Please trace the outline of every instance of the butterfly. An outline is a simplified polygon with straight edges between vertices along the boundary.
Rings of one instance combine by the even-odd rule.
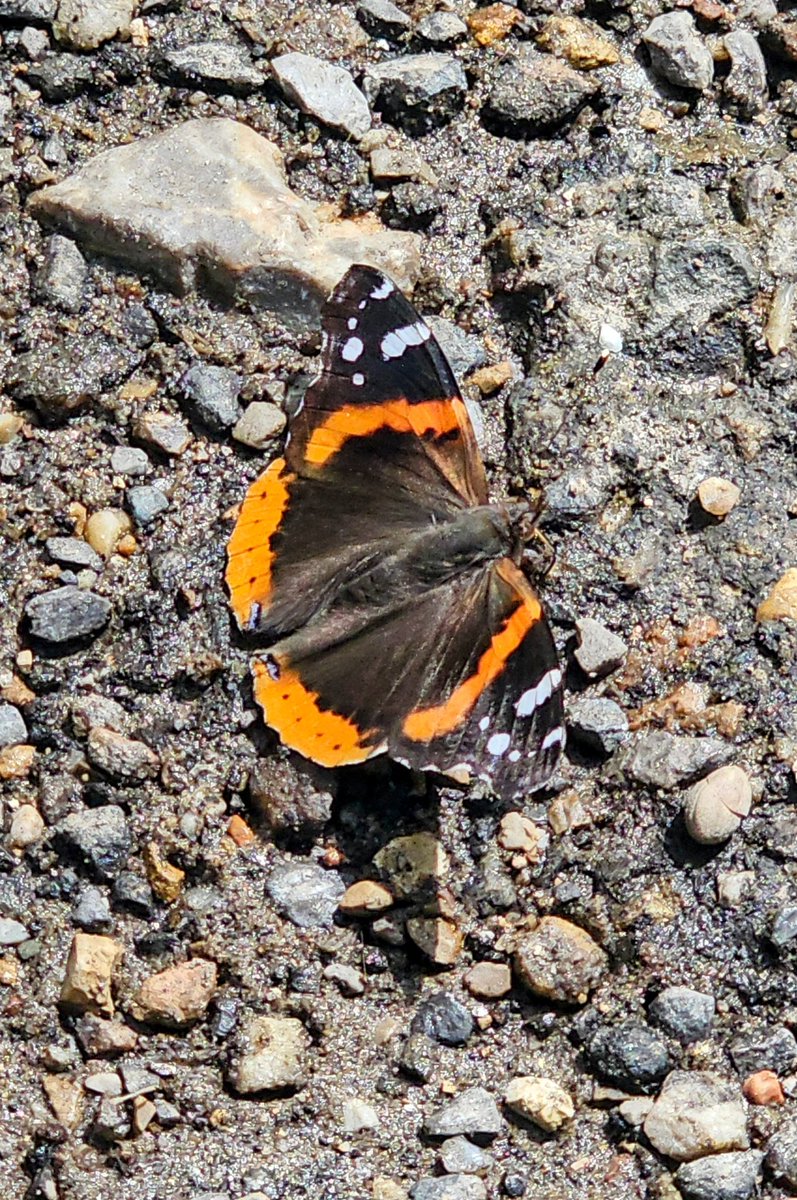
[[[526,502],[489,503],[484,467],[467,410],[442,349],[411,303],[386,275],[368,266],[354,265],[337,285],[322,312],[322,369],[291,418],[285,450],[249,488],[229,542],[226,580],[237,625],[265,646],[252,660],[254,694],[267,722],[285,745],[327,768],[360,763],[382,753],[414,769],[444,773],[461,782],[483,779],[501,798],[514,798],[544,785],[554,772],[565,742],[562,681],[555,645],[538,596],[519,567],[530,510]]]

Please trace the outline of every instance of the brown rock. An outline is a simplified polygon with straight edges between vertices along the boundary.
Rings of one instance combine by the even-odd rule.
[[[229,821],[227,829],[228,834],[238,847],[243,847],[252,844],[255,840],[255,834],[251,828],[244,819],[237,814],[233,814]]]
[[[485,961],[474,964],[465,975],[463,981],[465,986],[471,994],[478,998],[485,999],[494,999],[502,997],[510,992],[512,983],[510,967],[506,964]]]
[[[187,426],[178,418],[167,412],[158,412],[144,413],[134,425],[133,434],[138,440],[170,457],[180,457],[191,443],[191,434]]]
[[[473,372],[470,378],[470,382],[479,389],[482,395],[491,395],[497,391],[513,378],[514,369],[510,361],[503,361],[479,369]]]
[[[797,568],[790,568],[785,573],[773,586],[768,596],[758,607],[756,614],[756,621],[761,622],[788,620],[797,621]]]
[[[83,1088],[73,1077],[61,1074],[44,1076],[42,1080],[43,1089],[52,1110],[58,1122],[67,1130],[74,1131],[79,1125],[83,1115],[84,1107]]]
[[[555,1132],[570,1121],[575,1114],[575,1106],[569,1093],[553,1080],[538,1076],[520,1076],[510,1080],[505,1093],[505,1102],[510,1109],[547,1132]]]
[[[156,777],[160,767],[160,758],[145,743],[128,738],[114,730],[95,726],[89,734],[87,744],[87,754],[92,765],[103,771],[112,778],[127,782],[140,782]]]
[[[361,880],[349,886],[339,902],[339,909],[348,916],[368,916],[380,913],[391,907],[395,901],[389,889],[383,885],[371,880]]]
[[[698,487],[697,494],[699,502],[704,511],[710,515],[719,518],[727,516],[737,504],[741,495],[741,490],[729,480],[719,477],[709,477],[701,482]]]
[[[535,929],[523,937],[516,947],[515,964],[519,978],[532,991],[548,999],[577,1004],[585,1003],[591,991],[605,974],[608,968],[608,957],[587,932],[568,921],[557,917],[543,917]]]
[[[749,1076],[745,1081],[742,1089],[745,1099],[751,1104],[759,1106],[777,1106],[785,1103],[785,1095],[781,1084],[776,1074],[770,1070],[761,1070]]]
[[[429,960],[437,965],[444,966],[454,965],[461,952],[464,940],[462,933],[452,921],[438,917],[412,917],[407,920],[406,927],[408,936]]]
[[[76,933],[73,939],[66,966],[60,997],[61,1004],[76,1011],[113,1015],[114,1007],[111,991],[113,971],[123,956],[123,947],[111,937],[81,933]]]
[[[545,22],[536,40],[539,46],[566,59],[571,66],[579,70],[591,70],[616,63],[620,57],[614,45],[595,28],[589,24],[572,15],[550,16]]]
[[[522,15],[517,8],[499,2],[476,10],[467,17],[467,23],[474,40],[481,46],[489,46],[507,37],[512,30],[523,21]]]
[[[202,1018],[217,989],[217,969],[215,963],[202,959],[195,959],[166,969],[146,979],[138,992],[134,1005],[136,1017],[144,1022],[169,1028],[181,1028]]]
[[[35,747],[27,744],[19,744],[5,747],[0,752],[0,780],[7,781],[27,778],[35,758]]]
[[[510,811],[503,816],[501,820],[498,835],[499,846],[508,851],[518,851],[527,852],[535,849],[538,844],[540,830],[531,820],[519,812],[515,811]]]
[[[115,1057],[135,1050],[138,1040],[136,1032],[122,1021],[105,1019],[89,1014],[76,1021],[75,1030],[82,1049],[88,1057]]]
[[[165,902],[170,903],[177,899],[182,891],[186,873],[162,857],[156,842],[150,842],[144,850],[144,859],[148,878],[151,886],[156,895]]]
[[[18,981],[19,966],[18,959],[12,955],[6,955],[0,958],[0,986],[9,987],[15,987]]]

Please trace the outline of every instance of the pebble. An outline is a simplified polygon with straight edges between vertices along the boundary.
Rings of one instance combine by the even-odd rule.
[[[126,446],[116,446],[113,451],[110,459],[112,472],[127,477],[137,477],[145,475],[150,468],[150,462],[145,450],[136,447]]]
[[[675,1179],[683,1200],[747,1200],[756,1193],[764,1153],[755,1149],[713,1155],[682,1165],[676,1173]]]
[[[382,847],[374,857],[374,864],[387,878],[393,893],[400,899],[413,899],[424,893],[436,890],[437,886],[445,882],[449,872],[449,862],[441,842],[429,832],[419,833],[395,838]]]
[[[789,944],[797,935],[797,905],[786,905],[776,913],[770,933],[770,939],[776,948],[780,949]]]
[[[114,906],[118,909],[130,912],[146,920],[150,920],[154,915],[155,909],[152,891],[147,881],[133,871],[121,871],[114,881],[112,891]]]
[[[70,644],[96,637],[107,625],[111,616],[112,606],[109,600],[92,592],[73,585],[67,585],[35,596],[28,601],[24,609],[32,636],[49,645],[68,648]]]
[[[767,1148],[765,1163],[769,1174],[778,1184],[783,1184],[793,1191],[797,1191],[797,1119],[793,1118],[782,1125],[770,1139]]]
[[[622,744],[628,731],[628,720],[621,707],[613,700],[603,697],[585,697],[573,701],[568,708],[567,716],[568,729],[574,739],[590,749],[609,756]]]
[[[115,1010],[111,991],[113,973],[123,955],[123,946],[111,937],[80,932],[74,935],[68,957],[60,994],[60,1003],[69,1009],[80,1012],[111,1016]]]
[[[789,344],[793,333],[795,316],[795,301],[797,297],[797,284],[792,280],[780,280],[775,287],[765,328],[765,338],[771,354],[777,357]]]
[[[660,77],[677,86],[698,91],[705,91],[713,81],[714,65],[711,51],[696,31],[693,16],[686,11],[675,11],[662,14],[651,21],[643,33],[642,38],[649,51],[653,70]]]
[[[94,241],[100,230],[105,254],[151,272],[155,269],[173,289],[188,292],[208,278],[233,301],[238,297],[289,320],[298,329],[316,329],[322,301],[352,263],[366,261],[386,269],[399,286],[410,291],[420,271],[420,244],[416,235],[337,216],[329,206],[311,204],[288,187],[281,150],[243,122],[219,117],[182,121],[164,131],[97,154],[65,180],[34,192],[29,209],[41,221],[69,227],[79,240]],[[467,84],[462,66],[453,60],[463,96]]]
[[[83,1118],[84,1106],[82,1090],[79,1083],[72,1077],[60,1075],[47,1075],[42,1078],[42,1087],[56,1119],[64,1129],[74,1133]],[[43,1196],[47,1194],[43,1190],[39,1193]]]
[[[418,36],[426,42],[436,46],[445,46],[454,44],[460,41],[467,35],[468,29],[465,23],[457,14],[443,10],[431,13],[421,19],[418,24],[417,29]]]
[[[17,708],[9,704],[0,704],[0,748],[25,743],[27,739],[28,733],[24,719]]]
[[[341,898],[339,904],[339,910],[349,916],[368,916],[382,912],[391,907],[395,901],[391,891],[383,885],[370,880],[360,880],[348,887]]]
[[[81,537],[48,537],[45,546],[48,556],[61,566],[77,571],[87,569],[100,573],[103,568],[103,562],[95,548]]]
[[[498,999],[508,994],[511,990],[512,983],[510,967],[506,964],[486,961],[475,963],[466,973],[463,980],[464,985],[473,996],[482,999]]]
[[[442,1177],[427,1177],[421,1179],[412,1186],[410,1193],[412,1200],[486,1200],[487,1192],[484,1182],[479,1178],[471,1174],[455,1174]]]
[[[468,27],[475,42],[482,47],[487,47],[505,39],[517,25],[523,25],[523,17],[517,9],[508,4],[498,2],[475,10],[468,15],[467,21]]]
[[[474,1022],[469,1010],[449,992],[442,989],[420,1003],[411,1023],[411,1034],[421,1033],[433,1040],[445,1045],[458,1046],[466,1044],[474,1030]]]
[[[124,864],[130,852],[132,839],[125,815],[120,806],[106,805],[73,813],[60,820],[54,830],[56,841],[65,847],[68,852],[74,854],[101,879],[112,880]]]
[[[159,487],[147,485],[139,485],[126,489],[126,500],[135,524],[141,528],[145,528],[152,524],[156,518],[169,508],[169,499]]]
[[[86,90],[94,81],[95,76],[89,61],[73,54],[65,53],[54,53],[46,56],[42,61],[33,63],[29,66],[26,77],[30,85],[40,90],[46,99],[57,103],[76,97]]]
[[[297,780],[296,773],[273,761],[269,761],[268,765],[257,763],[249,776],[249,795],[253,807],[268,830],[274,834],[297,833],[306,834],[308,830],[319,829],[331,819],[332,794],[328,786],[323,789],[319,781],[308,776]]]
[[[19,34],[19,43],[31,61],[38,61],[44,58],[50,47],[50,40],[46,31],[38,29],[33,26],[26,26]]]
[[[779,1106],[785,1103],[785,1095],[778,1076],[772,1070],[762,1070],[750,1075],[744,1082],[742,1089],[743,1094],[748,1103],[758,1106]]]
[[[592,70],[617,63],[620,57],[616,48],[601,32],[599,28],[573,15],[550,16],[546,19],[536,39],[539,46],[566,59],[572,67],[578,70]]]
[[[481,1148],[472,1143],[460,1134],[444,1141],[440,1147],[439,1154],[439,1161],[445,1172],[449,1174],[479,1174],[489,1171],[493,1164],[493,1158]]]
[[[286,425],[286,417],[280,408],[268,401],[253,401],[246,408],[241,417],[237,421],[232,431],[232,437],[240,443],[254,449],[264,449],[277,437],[282,433]]]
[[[608,957],[587,932],[576,925],[561,918],[548,916],[542,918],[535,929],[519,938],[515,953],[515,967],[519,980],[533,992],[547,999],[578,1004],[586,1003],[590,992],[601,981],[608,969]]]
[[[111,698],[96,694],[89,694],[75,698],[71,708],[71,719],[73,730],[78,736],[85,737],[95,727],[103,727],[121,732],[125,729],[128,719],[124,708]]]
[[[330,963],[324,969],[323,974],[324,978],[330,980],[336,984],[343,995],[351,996],[362,995],[365,990],[365,986],[362,975],[354,967],[340,963]]]
[[[44,251],[44,260],[35,277],[36,292],[44,301],[52,303],[67,312],[77,312],[83,305],[87,272],[86,260],[73,241],[59,234],[53,234],[46,240]]]
[[[463,934],[453,921],[440,917],[413,916],[408,918],[406,925],[407,934],[411,940],[432,963],[441,966],[449,966],[454,964],[461,953],[464,942]]]
[[[675,986],[664,989],[651,1003],[649,1010],[652,1020],[684,1046],[710,1037],[713,1025],[716,1008],[715,1000],[712,995],[681,986]]]
[[[645,786],[669,790],[690,783],[722,765],[733,752],[733,747],[721,739],[709,737],[694,738],[661,731],[633,735],[614,760],[628,778]]]
[[[188,369],[181,378],[180,386],[187,405],[192,414],[210,430],[221,433],[234,426],[243,413],[238,400],[242,385],[242,378],[237,372],[225,367],[198,362]]]
[[[30,935],[26,927],[20,922],[12,918],[6,917],[0,917],[0,947],[16,946],[22,943],[28,939]]]
[[[589,1058],[594,1069],[601,1078],[623,1089],[634,1092],[649,1092],[668,1075],[671,1065],[667,1045],[645,1024],[629,1021],[616,1026],[607,1026],[600,1028],[590,1037],[587,1047]]]
[[[169,81],[193,87],[201,87],[209,91],[220,91],[243,96],[248,95],[263,87],[266,76],[243,48],[226,41],[200,41],[177,48],[164,50],[156,66],[157,72]]]
[[[424,54],[402,56],[367,67],[363,82],[363,90],[370,105],[385,114],[387,119],[412,133],[421,134],[448,122],[462,106],[468,88],[466,75],[459,59],[441,52],[431,52]]]
[[[768,596],[758,607],[756,613],[756,619],[759,623],[784,620],[797,621],[797,568],[790,568],[784,574],[773,586]]]
[[[730,1052],[733,1063],[740,1075],[747,1076],[759,1070],[770,1070],[782,1075],[788,1074],[797,1064],[797,1039],[785,1025],[747,1031],[731,1043]]]
[[[128,35],[136,6],[136,0],[93,0],[88,4],[83,0],[59,0],[57,16],[53,24],[53,34],[58,41],[80,50],[91,50],[116,37]]]
[[[516,138],[550,135],[572,121],[587,102],[596,95],[599,85],[593,78],[577,71],[561,60],[526,48],[498,69],[488,94],[484,112],[489,124],[505,135]]]
[[[576,620],[576,629],[579,640],[579,644],[575,652],[575,658],[580,668],[589,677],[594,679],[603,678],[618,668],[624,663],[627,653],[627,645],[621,638],[595,619],[587,617]]]
[[[112,920],[109,901],[104,892],[98,887],[89,885],[82,890],[72,912],[72,922],[88,933],[101,933],[108,932],[112,926]]]
[[[456,377],[462,379],[476,368],[485,365],[487,357],[482,339],[467,332],[453,322],[439,316],[429,315],[426,320],[440,346]]]
[[[91,1057],[113,1057],[131,1052],[136,1049],[138,1038],[134,1030],[119,1020],[110,1020],[89,1014],[78,1019],[75,1023],[75,1031],[84,1053]]]
[[[45,831],[45,823],[37,809],[32,804],[23,804],[13,815],[7,839],[9,849],[17,851],[24,851],[41,840]]]
[[[90,732],[87,741],[87,755],[91,764],[116,781],[127,783],[140,783],[156,777],[160,769],[160,760],[157,754],[144,743],[127,737],[113,730],[95,726]]]
[[[135,998],[134,1007],[136,1017],[143,1022],[166,1028],[180,1029],[203,1018],[211,1001],[215,995],[217,986],[217,969],[215,963],[205,959],[193,959],[166,969],[149,977],[144,981]]]
[[[7,781],[26,778],[32,768],[36,753],[35,746],[22,744],[3,748],[0,752],[0,780]]]
[[[752,790],[749,778],[743,769],[734,765],[727,765],[713,772],[690,788],[684,799],[684,818],[687,830],[692,838],[699,843],[712,845],[724,842],[738,830],[744,817],[749,814],[752,801]]]
[[[103,1071],[93,1073],[85,1078],[84,1083],[86,1090],[102,1095],[115,1096],[122,1096],[122,1081],[117,1071]]]
[[[304,112],[332,128],[356,140],[363,137],[371,127],[371,116],[367,100],[347,70],[304,53],[293,52],[271,59],[272,74],[284,95]]]
[[[15,413],[5,412],[0,414],[0,446],[4,446],[9,444],[23,428],[24,422],[23,417]]]
[[[396,39],[411,31],[413,22],[410,16],[390,0],[358,0],[356,11],[358,19],[365,30],[374,37],[382,37]]]
[[[475,1086],[467,1089],[423,1122],[423,1131],[426,1136],[436,1139],[444,1139],[458,1135],[464,1135],[480,1144],[489,1142],[500,1133],[503,1127],[503,1120],[493,1097],[482,1087]]]
[[[130,519],[124,511],[114,508],[106,508],[93,513],[89,518],[86,525],[85,536],[88,543],[101,558],[107,558],[116,551],[121,538],[132,529]]]
[[[167,860],[162,854],[156,842],[151,841],[146,846],[144,852],[144,860],[150,885],[158,898],[166,903],[172,903],[178,899],[183,890],[185,879],[185,872],[181,869]]]
[[[749,1146],[744,1102],[738,1088],[708,1072],[676,1070],[669,1074],[644,1124],[645,1135],[658,1152],[679,1162],[688,1162],[706,1155],[736,1150],[746,1150]]]
[[[402,1047],[398,1062],[399,1067],[407,1076],[421,1083],[426,1083],[430,1081],[436,1067],[438,1055],[435,1042],[424,1034],[411,1034]]]
[[[306,1075],[305,1060],[310,1040],[301,1022],[294,1018],[281,1018],[252,1015],[241,1023],[236,1050],[228,1072],[228,1081],[236,1093],[247,1095],[262,1092],[294,1091],[303,1086]]]
[[[755,883],[755,873],[746,871],[720,872],[717,877],[717,898],[722,907],[731,909],[738,908],[743,902],[745,898],[751,891]]]
[[[741,495],[740,488],[728,480],[721,477],[709,477],[701,482],[698,486],[697,493],[698,501],[705,512],[717,518],[722,518],[728,515],[737,505]]]
[[[190,431],[182,420],[166,412],[150,412],[141,416],[134,424],[134,436],[146,444],[170,457],[179,457],[184,453],[191,441]]]
[[[738,29],[724,35],[724,46],[731,60],[731,69],[724,81],[723,92],[725,99],[738,110],[740,116],[749,119],[766,109],[769,97],[767,67],[758,41],[754,34],[746,30]]]
[[[330,926],[344,890],[344,885],[337,872],[325,869],[314,863],[297,861],[287,863],[274,869],[266,881],[266,893],[279,911],[300,928],[316,928]]]
[[[575,1106],[569,1093],[553,1080],[545,1077],[537,1076],[520,1076],[512,1079],[507,1086],[504,1097],[506,1105],[514,1112],[528,1120],[547,1132],[556,1132],[573,1119],[575,1112]]]

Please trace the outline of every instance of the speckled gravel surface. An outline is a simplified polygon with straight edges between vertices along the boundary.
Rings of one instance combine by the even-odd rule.
[[[658,1],[538,0],[434,13],[432,4],[169,0],[0,0],[0,1192],[29,1200],[138,1200],[479,1198],[721,1200],[797,1192],[797,337],[797,17],[768,0],[699,0],[671,11]],[[288,756],[259,722],[248,685],[248,649],[232,629],[222,582],[225,541],[245,489],[279,445],[285,415],[317,365],[313,304],[337,264],[335,212],[392,255],[455,361],[476,414],[494,493],[546,491],[544,529],[557,557],[542,588],[566,665],[573,735],[559,778],[515,812],[381,763],[332,775]],[[176,139],[170,179],[192,178],[211,127],[219,163],[212,212],[200,181],[167,222],[124,210],[125,188],[88,198],[107,213],[73,220],[39,194],[112,148],[205,119]],[[268,150],[233,121],[274,144],[319,240],[276,281],[252,268],[269,223],[257,210]],[[301,312],[294,275],[315,272]],[[290,53],[290,80],[268,64]],[[304,54],[343,70],[316,72]]]

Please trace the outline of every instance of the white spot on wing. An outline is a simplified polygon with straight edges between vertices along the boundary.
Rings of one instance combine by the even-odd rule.
[[[367,305],[367,300],[363,299],[358,304],[358,309],[361,310],[365,309]]]
[[[430,336],[430,331],[424,322],[419,320],[413,324],[388,332],[383,338],[380,345],[383,357],[386,361],[392,358],[397,358],[402,356],[408,347],[418,346],[427,341]]]
[[[510,762],[515,763],[521,758],[521,752],[518,750],[513,750],[509,753],[508,758]]]
[[[347,328],[351,331],[357,328],[358,322],[357,317],[350,317],[347,322]]]
[[[484,715],[479,722],[479,729],[483,732],[488,728],[489,724],[489,717]]]
[[[355,372],[352,377],[352,383],[356,386],[362,386],[365,382],[365,376],[359,372]]]
[[[538,682],[535,687],[529,688],[524,692],[516,703],[515,708],[517,715],[523,717],[531,716],[535,710],[547,701],[555,690],[560,686],[562,679],[561,670],[557,667],[547,672]]]
[[[394,291],[394,287],[391,281],[384,276],[381,283],[370,293],[372,299],[379,300],[385,299]]]
[[[541,750],[546,750],[557,744],[564,745],[565,737],[565,731],[563,727],[558,726],[550,730],[539,746]]]
[[[341,356],[345,362],[356,362],[364,351],[364,344],[361,338],[355,336],[348,339],[343,346],[341,350]]]
[[[511,739],[509,733],[498,733],[492,735],[487,744],[487,752],[496,757],[503,755],[510,745]]]

